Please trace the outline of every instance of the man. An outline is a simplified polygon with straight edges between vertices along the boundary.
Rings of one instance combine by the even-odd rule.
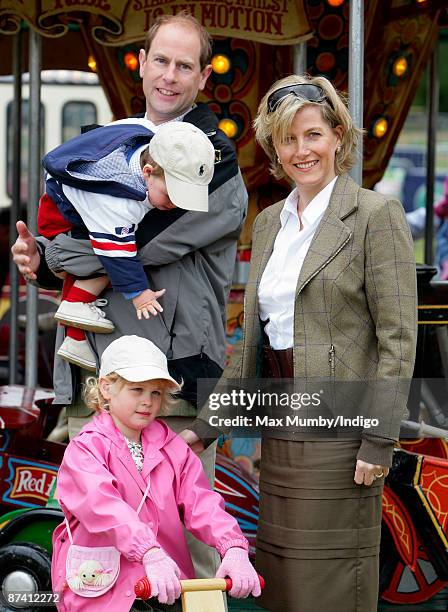
[[[247,204],[247,196],[233,146],[217,126],[217,119],[205,105],[193,105],[199,90],[203,90],[211,70],[211,42],[206,30],[189,14],[159,17],[147,34],[145,49],[140,51],[140,69],[146,101],[146,118],[154,131],[164,122],[175,120],[188,121],[205,131],[217,152],[214,177],[209,187],[209,213],[200,213],[176,209],[172,211],[151,210],[140,224],[136,234],[140,260],[145,267],[151,287],[167,290],[162,302],[164,312],[148,320],[137,321],[132,305],[120,295],[107,290],[104,295],[108,302],[103,311],[117,326],[113,334],[89,335],[92,348],[100,355],[110,342],[121,335],[137,334],[149,338],[167,355],[172,375],[183,382],[181,406],[168,422],[198,452],[204,451],[204,439],[210,434],[202,421],[195,421],[196,379],[220,377],[225,359],[225,307],[234,267],[237,240],[244,220]],[[81,277],[103,273],[99,260],[92,263],[90,242],[60,234],[50,245],[39,238],[38,246],[21,221],[18,225],[19,236],[12,250],[19,271],[30,279],[47,286],[54,278],[50,272],[67,272]],[[57,359],[55,364],[54,383],[57,403],[69,405],[71,436],[84,424],[86,418],[81,409],[74,415],[80,383],[72,377],[76,374],[67,363]],[[213,461],[216,448],[214,444],[205,450]],[[204,467],[212,479],[210,460]],[[63,330],[59,330],[59,345],[62,341]],[[79,255],[68,254],[75,248]]]

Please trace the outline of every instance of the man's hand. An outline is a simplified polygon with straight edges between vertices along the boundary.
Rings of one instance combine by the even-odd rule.
[[[186,429],[179,433],[179,434],[196,454],[202,453],[205,449],[204,445],[201,439],[193,431]]]
[[[384,466],[376,465],[368,463],[358,459],[356,465],[354,479],[357,484],[362,485],[371,486],[374,481],[378,478],[382,478],[387,476],[389,472],[389,468]]]
[[[27,280],[36,280],[36,273],[40,264],[40,255],[37,248],[37,244],[35,238],[29,231],[26,225],[23,221],[18,221],[16,226],[18,233],[18,237],[11,249],[13,260],[19,271],[24,277]]]

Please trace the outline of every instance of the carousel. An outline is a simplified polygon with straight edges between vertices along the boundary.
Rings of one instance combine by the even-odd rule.
[[[244,290],[251,250],[250,238],[253,219],[265,206],[284,197],[288,189],[271,181],[265,155],[255,144],[251,124],[259,101],[273,80],[294,71],[325,75],[341,92],[346,90],[353,119],[366,130],[362,159],[353,170],[354,179],[371,189],[384,173],[425,70],[429,67],[426,219],[433,216],[438,75],[437,44],[440,29],[448,27],[448,13],[445,0],[370,0],[366,2],[351,0],[75,0],[0,0],[0,75],[14,75],[15,107],[20,110],[22,74],[30,74],[30,151],[27,214],[30,231],[36,231],[36,214],[40,191],[40,112],[40,71],[53,69],[94,70],[117,120],[144,111],[144,99],[139,72],[138,55],[146,31],[158,15],[189,10],[213,36],[212,74],[199,98],[219,117],[219,126],[235,144],[249,196],[248,217],[239,242],[235,274],[228,307],[228,352],[237,351],[241,332]],[[380,580],[382,601],[418,610],[448,587],[448,282],[434,281],[432,223],[426,222],[425,259],[417,269],[419,293],[419,340],[408,421],[402,423],[402,437],[384,490]],[[4,589],[19,577],[30,590],[50,591],[51,534],[63,515],[51,496],[65,444],[47,438],[57,418],[50,390],[44,389],[37,367],[43,344],[51,342],[51,329],[37,329],[45,299],[51,314],[58,297],[21,285],[13,263],[3,293],[11,306],[0,323],[0,337],[9,356],[9,384],[0,388],[0,555],[0,585]],[[223,439],[217,463],[216,486],[254,548],[258,516],[257,470],[260,452],[259,439]],[[13,196],[10,215],[11,243],[15,240],[14,226],[20,210],[20,156],[13,152]],[[20,331],[18,300],[26,293],[26,332]],[[20,147],[20,111],[13,116],[14,150]]]

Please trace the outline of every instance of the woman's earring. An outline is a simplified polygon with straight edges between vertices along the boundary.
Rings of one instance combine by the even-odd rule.
[[[342,148],[342,145],[338,145],[336,149],[336,153],[337,155],[341,152]]]
[[[277,158],[277,163],[281,165],[282,165],[282,163],[278,155]]]

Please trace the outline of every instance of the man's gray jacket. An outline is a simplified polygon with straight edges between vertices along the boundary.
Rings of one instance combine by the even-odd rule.
[[[103,309],[116,326],[113,334],[87,334],[99,356],[111,341],[124,334],[134,334],[149,338],[167,355],[172,376],[184,379],[183,397],[194,404],[196,400],[196,382],[198,378],[220,377],[225,359],[226,304],[234,270],[237,242],[247,210],[247,193],[238,165],[234,147],[224,134],[218,130],[216,116],[204,105],[198,105],[183,118],[201,128],[209,137],[217,153],[214,177],[209,187],[209,213],[201,213],[181,210],[165,211],[151,210],[141,222],[136,235],[140,259],[146,270],[151,288],[155,290],[166,288],[166,293],[161,300],[164,312],[147,320],[138,321],[132,301],[126,300],[122,295],[109,290],[104,295],[108,303]],[[56,272],[63,270],[78,277],[86,277],[104,272],[88,241],[61,234],[50,243],[40,242],[47,266],[41,264],[38,281],[45,286],[48,269]],[[55,356],[54,386],[57,404],[71,404],[74,399],[75,383],[70,365]],[[64,333],[59,329],[56,351],[62,341]]]

